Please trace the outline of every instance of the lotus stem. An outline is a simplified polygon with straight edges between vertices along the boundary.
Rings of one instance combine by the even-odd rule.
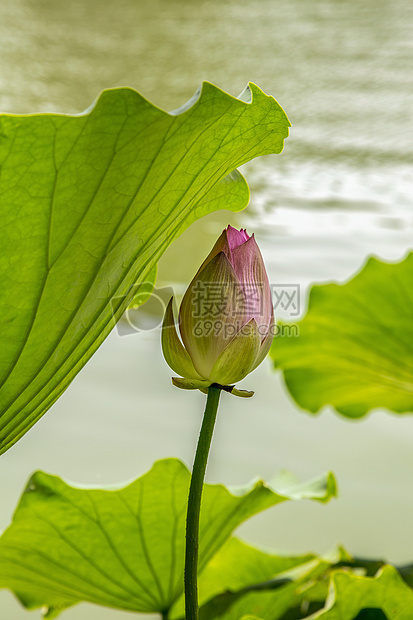
[[[218,385],[211,385],[208,389],[207,401],[195,455],[188,498],[186,529],[185,574],[184,580],[185,592],[185,620],[198,620],[199,615],[198,606],[198,581],[199,527],[202,492],[206,468],[218,407],[221,389]]]

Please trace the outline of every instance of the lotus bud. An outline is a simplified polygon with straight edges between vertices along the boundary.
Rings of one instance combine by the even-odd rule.
[[[170,301],[166,310],[162,330],[162,347],[166,362],[180,376],[173,379],[174,385],[186,389],[200,389],[205,392],[211,384],[217,384],[227,391],[239,396],[252,396],[253,392],[238,390],[233,385],[245,377],[261,363],[269,351],[273,338],[274,318],[270,287],[262,256],[253,235],[249,236],[246,231],[228,226],[218,239],[209,255],[199,269],[184,295],[179,312],[179,323],[180,339],[176,331],[173,312],[173,297]]]

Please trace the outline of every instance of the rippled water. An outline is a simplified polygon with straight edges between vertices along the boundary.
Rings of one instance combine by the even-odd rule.
[[[261,0],[190,2],[119,0],[73,0],[68,4],[45,0],[2,0],[0,7],[0,111],[21,113],[46,111],[77,112],[87,108],[102,88],[129,85],[165,109],[175,109],[189,98],[204,78],[235,95],[251,80],[275,97],[287,112],[293,126],[283,154],[254,161],[243,167],[251,188],[251,205],[244,213],[212,215],[188,230],[161,261],[159,284],[173,284],[181,291],[223,227],[229,222],[255,230],[273,282],[296,282],[305,290],[313,282],[348,279],[371,254],[399,260],[413,244],[412,122],[413,86],[411,78],[413,7],[407,0]],[[267,363],[243,382],[257,392],[252,402],[224,397],[208,474],[208,480],[239,484],[257,475],[268,477],[284,466],[305,479],[332,468],[338,476],[341,498],[326,507],[304,503],[279,507],[255,518],[240,531],[246,539],[286,552],[325,551],[339,541],[356,554],[382,556],[398,562],[413,560],[413,548],[409,548],[413,507],[411,474],[413,419],[378,412],[359,422],[350,422],[327,411],[313,418],[298,410]],[[176,454],[190,464],[203,403],[202,395],[181,393],[170,385],[170,373],[161,357],[157,331],[123,337],[114,332],[61,399],[40,423],[0,460],[0,527],[6,526],[27,477],[37,467],[80,483],[119,483],[147,470],[155,459]],[[127,618],[122,612],[81,605],[64,613],[67,620]],[[22,620],[28,616],[7,592],[0,595],[1,618]]]

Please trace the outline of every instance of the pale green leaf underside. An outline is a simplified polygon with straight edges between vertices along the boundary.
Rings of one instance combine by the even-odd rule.
[[[114,324],[113,309],[116,321],[126,308],[134,292],[133,286],[145,280],[168,245],[194,220],[218,208],[238,210],[246,206],[248,199],[248,185],[235,168],[256,156],[281,152],[289,123],[280,105],[251,83],[251,103],[235,98],[205,82],[191,105],[177,113],[169,114],[151,104],[136,92],[127,88],[104,91],[90,111],[78,116],[53,115],[0,115],[0,342],[0,454],[8,449],[47,411],[109,333]]]
[[[325,557],[318,557],[312,554],[300,556],[280,556],[259,550],[233,538],[229,540],[211,561],[202,576],[201,592],[206,600],[201,608],[200,620],[238,620],[245,615],[255,615],[260,618],[275,620],[283,619],[287,611],[289,620],[296,620],[293,610],[300,608],[304,603],[306,608],[310,602],[317,601],[317,608],[323,605],[328,593],[328,581],[327,574],[335,564],[349,558],[348,554],[343,549],[337,549]],[[205,597],[205,592],[214,593],[216,597]]]
[[[391,566],[386,566],[373,578],[365,577],[339,571],[333,574],[330,586],[330,592],[325,609],[311,615],[307,620],[353,620],[362,609],[378,609],[385,613],[389,620],[411,620],[413,616],[413,592],[402,579],[396,570]]]
[[[182,596],[186,505],[190,476],[186,467],[179,460],[167,459],[155,464],[149,472],[125,488],[115,490],[83,489],[73,488],[58,478],[39,472],[32,477],[16,511],[13,522],[0,539],[0,587],[13,590],[29,609],[44,605],[56,611],[82,601],[133,611],[154,612],[168,609]],[[203,496],[200,531],[200,571],[202,580],[202,572],[240,524],[258,512],[282,502],[303,497],[327,502],[335,493],[335,481],[330,474],[305,485],[295,484],[279,493],[261,481],[254,482],[248,489],[231,491],[220,485],[206,485]],[[216,584],[206,575],[204,598],[216,593]]]
[[[342,414],[352,417],[362,416],[374,408],[383,407],[398,413],[413,412],[413,253],[400,263],[390,264],[371,258],[361,272],[345,285],[329,284],[313,287],[310,294],[308,313],[299,324],[299,335],[295,337],[286,336],[288,330],[275,339],[271,352],[275,365],[283,371],[287,387],[300,406],[314,413],[325,405],[331,405]]]
[[[218,602],[220,606],[223,593],[237,593],[256,584],[264,583],[298,567],[302,570],[308,569],[310,563],[318,563],[315,555],[309,554],[298,556],[280,556],[268,553],[253,547],[232,536],[223,546],[210,561],[200,576],[199,591],[199,601],[200,605],[210,602],[204,609],[201,615],[213,617],[217,610],[214,597],[218,596]],[[171,620],[184,617],[183,597],[173,608],[170,615]]]
[[[374,577],[361,576],[347,569],[333,571],[330,578],[328,568],[325,573],[313,576],[311,572],[302,579],[298,579],[274,589],[267,588],[222,595],[201,608],[200,620],[237,620],[249,616],[265,620],[354,620],[358,620],[360,612],[373,609],[380,612],[380,616],[375,615],[365,616],[373,618],[384,617],[388,620],[410,620],[413,616],[413,592],[392,566],[386,566]],[[311,608],[311,603],[315,603],[319,610],[312,613],[304,611]],[[315,582],[320,578],[320,583]]]
[[[238,620],[248,615],[267,620],[354,620],[358,620],[360,612],[367,609],[380,610],[380,618],[385,617],[389,620],[407,620],[413,617],[413,592],[394,567],[385,564],[377,568],[373,567],[374,562],[365,562],[372,572],[370,576],[360,574],[363,569],[341,548],[325,557],[306,556],[285,558],[269,554],[247,546],[236,539],[231,539],[218,553],[204,572],[209,574],[209,583],[215,586],[217,595],[201,607],[200,620]],[[221,594],[218,594],[219,578],[222,584]]]

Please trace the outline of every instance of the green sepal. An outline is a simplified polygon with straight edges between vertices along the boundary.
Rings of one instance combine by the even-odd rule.
[[[241,397],[244,398],[249,398],[253,396],[255,392],[253,391],[243,390],[238,389],[234,386],[230,392],[229,393],[235,396]]]
[[[196,370],[189,354],[182,344],[176,331],[173,312],[173,297],[171,297],[166,310],[162,327],[162,333],[161,337],[163,354],[167,363],[173,371],[184,377],[191,379],[202,379]],[[195,388],[185,388],[188,389],[197,389]]]
[[[211,382],[206,380],[190,379],[178,377],[172,377],[172,381],[173,385],[179,388],[189,390],[201,389],[203,392],[205,389],[205,393],[207,393],[207,389],[211,384]]]
[[[235,386],[218,386],[224,391],[236,396],[244,398],[248,398],[252,397],[255,393],[254,391],[245,390],[241,389],[241,390],[236,388]],[[202,393],[208,394],[208,387],[199,388]]]

